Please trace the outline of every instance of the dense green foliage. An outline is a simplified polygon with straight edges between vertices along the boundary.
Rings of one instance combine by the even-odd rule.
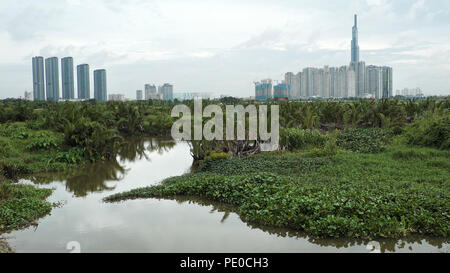
[[[235,205],[245,220],[271,226],[286,227],[305,231],[316,237],[351,237],[358,238],[397,237],[415,233],[449,237],[449,169],[450,98],[414,101],[396,100],[378,100],[292,102],[280,104],[281,151],[256,155],[259,142],[243,141],[190,141],[192,156],[201,163],[194,173],[168,179],[158,186],[135,190],[109,197],[108,201],[147,197],[170,197],[176,195],[195,195]],[[0,177],[15,178],[25,174],[64,170],[92,161],[114,161],[117,153],[127,149],[122,136],[169,136],[174,119],[170,115],[171,107],[180,102],[146,101],[98,103],[94,101],[76,102],[27,102],[20,100],[2,100],[0,104]],[[17,228],[49,212],[51,207],[43,200],[48,193],[28,186],[13,185],[0,183],[0,220],[4,228]],[[224,98],[217,101],[203,101],[203,108],[212,103],[223,107],[227,104],[241,104],[245,106],[252,103],[233,98]],[[193,101],[185,101],[189,108],[193,110]],[[104,187],[100,178],[99,188]]]
[[[52,191],[48,189],[38,189],[29,185],[20,185],[0,182],[0,234],[11,230],[25,227],[29,225],[34,221],[44,216],[50,212],[52,208],[51,204],[45,200],[51,193]]]
[[[408,128],[405,134],[406,139],[408,144],[416,145],[420,146],[433,147],[440,149],[450,149],[450,114],[442,116],[434,115],[429,115],[422,119],[416,121]]]
[[[322,134],[316,130],[306,130],[298,128],[283,128],[280,133],[280,146],[291,151],[310,148],[315,147],[323,147],[327,140],[327,136]]]
[[[396,159],[398,151],[375,154],[340,153],[332,157],[311,157],[306,155],[287,153],[278,155],[274,153],[205,163],[198,172],[165,180],[161,185],[138,189],[108,197],[106,201],[116,201],[128,199],[151,197],[167,197],[181,195],[200,196],[238,206],[242,218],[247,221],[272,226],[293,228],[318,237],[349,237],[358,238],[399,237],[414,233],[438,236],[450,236],[450,169],[435,163],[447,164],[450,155],[444,152],[423,150],[424,158],[420,161],[413,157],[407,157],[400,161]],[[412,151],[403,147],[402,153]]]
[[[374,128],[353,128],[344,131],[340,133],[337,137],[337,145],[349,151],[361,153],[376,153],[380,152],[384,150],[386,145],[389,140],[389,135],[387,131],[382,129]]]

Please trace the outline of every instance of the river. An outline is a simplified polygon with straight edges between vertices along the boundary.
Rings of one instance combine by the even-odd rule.
[[[98,163],[64,173],[39,175],[30,180],[22,180],[21,183],[33,183],[43,187],[55,189],[48,201],[59,202],[59,206],[54,208],[51,214],[39,220],[39,225],[7,234],[7,241],[16,252],[70,252],[68,245],[76,245],[81,252],[280,252],[370,252],[367,241],[355,240],[314,240],[303,234],[290,230],[253,226],[243,222],[230,206],[193,198],[180,198],[171,200],[149,199],[134,200],[117,203],[105,203],[101,200],[107,196],[116,193],[160,183],[164,178],[180,175],[191,170],[192,160],[187,143],[153,138],[129,140],[115,162]],[[409,237],[401,240],[384,240],[370,243],[375,246],[379,244],[381,252],[450,252],[449,242],[442,239]]]

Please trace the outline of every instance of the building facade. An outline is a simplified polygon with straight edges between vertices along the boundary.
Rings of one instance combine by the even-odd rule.
[[[384,66],[382,68],[382,97],[385,98],[390,98],[394,96],[393,91],[393,71],[392,67]]]
[[[255,82],[255,99],[259,101],[264,102],[268,100],[273,98],[272,93],[272,82],[270,79],[266,79],[259,82]]]
[[[89,99],[90,99],[90,78],[89,65],[87,64],[81,64],[77,66],[77,91],[78,99],[84,100]]]
[[[66,100],[74,99],[74,79],[73,62],[73,58],[71,57],[66,57],[61,59],[61,66],[62,88],[62,98]]]
[[[380,67],[371,65],[367,67],[366,74],[366,88],[367,94],[371,96],[373,98],[380,99],[383,97],[382,90],[382,70]]]
[[[24,94],[24,99],[28,101],[33,101],[33,92],[31,92],[25,91]]]
[[[290,98],[288,98],[290,90],[290,86],[284,82],[279,84],[278,84],[273,87],[274,93],[273,91],[274,97],[274,99],[277,101],[286,101]]]
[[[45,90],[44,73],[45,75],[44,68],[44,58],[40,56],[37,56],[32,58],[32,62],[33,84],[33,97],[35,101],[40,101],[45,100]]]
[[[108,100],[111,101],[125,101],[125,95],[121,94],[109,94],[108,96]]]
[[[173,99],[173,85],[166,83],[158,89],[160,90],[159,93],[161,94],[162,100],[168,100],[172,101]]]
[[[158,99],[157,88],[155,85],[147,84],[146,83],[144,87],[145,93],[145,100],[154,99]]]
[[[358,63],[359,61],[359,47],[358,36],[358,32],[357,15],[354,15],[354,25],[352,29],[352,33],[351,50],[351,63]]]
[[[106,70],[104,69],[97,69],[99,70],[94,70],[94,99],[100,102],[104,102],[107,101],[107,85]]]
[[[56,57],[53,57],[45,59],[45,67],[46,89],[46,99],[49,101],[58,101],[59,99],[59,71],[58,58]]]
[[[143,100],[143,91],[141,90],[136,90],[136,100]]]

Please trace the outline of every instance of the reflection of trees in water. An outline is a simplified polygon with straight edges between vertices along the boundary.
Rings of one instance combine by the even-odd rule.
[[[30,178],[34,183],[41,184],[48,184],[57,181],[66,181],[66,190],[74,193],[75,196],[80,197],[87,196],[88,193],[96,192],[100,192],[108,190],[112,190],[116,187],[111,187],[106,184],[107,181],[120,181],[125,175],[127,170],[119,164],[117,160],[110,160],[112,161],[99,162],[97,163],[84,165],[83,167],[70,169],[64,172],[52,173],[45,173],[36,175]]]
[[[82,196],[86,196],[88,193],[114,190],[115,186],[111,187],[106,184],[107,181],[119,181],[123,179],[127,171],[128,171],[115,160],[114,161],[102,162],[90,165],[87,166],[78,172],[75,173],[66,179],[66,189],[71,192],[72,192],[78,197]]]
[[[74,193],[75,196],[80,197],[86,196],[90,193],[115,190],[115,186],[108,186],[107,181],[119,181],[123,179],[128,171],[120,162],[128,161],[133,162],[144,159],[150,161],[150,152],[157,152],[160,154],[167,152],[175,146],[176,142],[170,140],[166,140],[154,138],[144,139],[146,138],[132,138],[126,140],[119,153],[120,163],[117,159],[113,160],[84,165],[82,167],[70,169],[66,171],[57,173],[45,173],[36,175],[29,177],[34,183],[41,184],[48,184],[57,181],[66,181],[66,190]]]
[[[175,141],[167,139],[153,138],[128,138],[123,144],[120,149],[119,153],[119,157],[122,162],[127,161],[133,162],[137,160],[150,160],[148,153],[157,152],[158,154],[162,154],[169,151],[176,145]]]
[[[344,239],[314,238],[310,237],[305,233],[291,229],[271,227],[253,223],[250,223],[241,217],[239,218],[252,229],[259,229],[272,235],[285,238],[292,238],[305,239],[314,244],[325,247],[346,248],[354,246],[365,246],[373,240],[352,239],[350,238]],[[407,244],[415,244],[422,245],[425,243],[438,248],[445,252],[444,245],[450,242],[449,238],[439,238],[427,237],[416,235],[415,235],[395,240],[397,239],[380,239],[374,240],[380,243],[382,253],[391,252],[408,247],[409,250],[414,250],[413,246],[407,246]],[[169,200],[174,200],[181,204],[184,203],[194,204],[202,206],[212,206],[211,213],[216,212],[223,212],[224,216],[222,217],[221,222],[224,223],[231,213],[235,213],[239,216],[239,211],[238,207],[204,199],[198,197],[186,196],[178,196],[171,198],[163,198]]]

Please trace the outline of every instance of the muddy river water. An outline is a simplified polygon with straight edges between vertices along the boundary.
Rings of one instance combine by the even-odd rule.
[[[376,242],[343,240],[316,240],[295,231],[256,226],[243,222],[230,206],[193,198],[181,198],[170,200],[148,199],[126,201],[118,203],[103,203],[102,198],[112,194],[159,183],[165,178],[180,175],[191,170],[192,160],[187,143],[150,138],[129,140],[116,162],[99,163],[61,174],[49,174],[38,176],[34,179],[20,181],[24,183],[34,183],[42,187],[55,189],[49,200],[62,204],[52,210],[51,214],[39,220],[39,225],[7,234],[7,241],[16,252],[69,252],[75,248],[83,252],[361,252],[366,253],[378,248],[383,252],[450,252],[450,245],[442,239],[412,237],[400,240],[384,240]]]

